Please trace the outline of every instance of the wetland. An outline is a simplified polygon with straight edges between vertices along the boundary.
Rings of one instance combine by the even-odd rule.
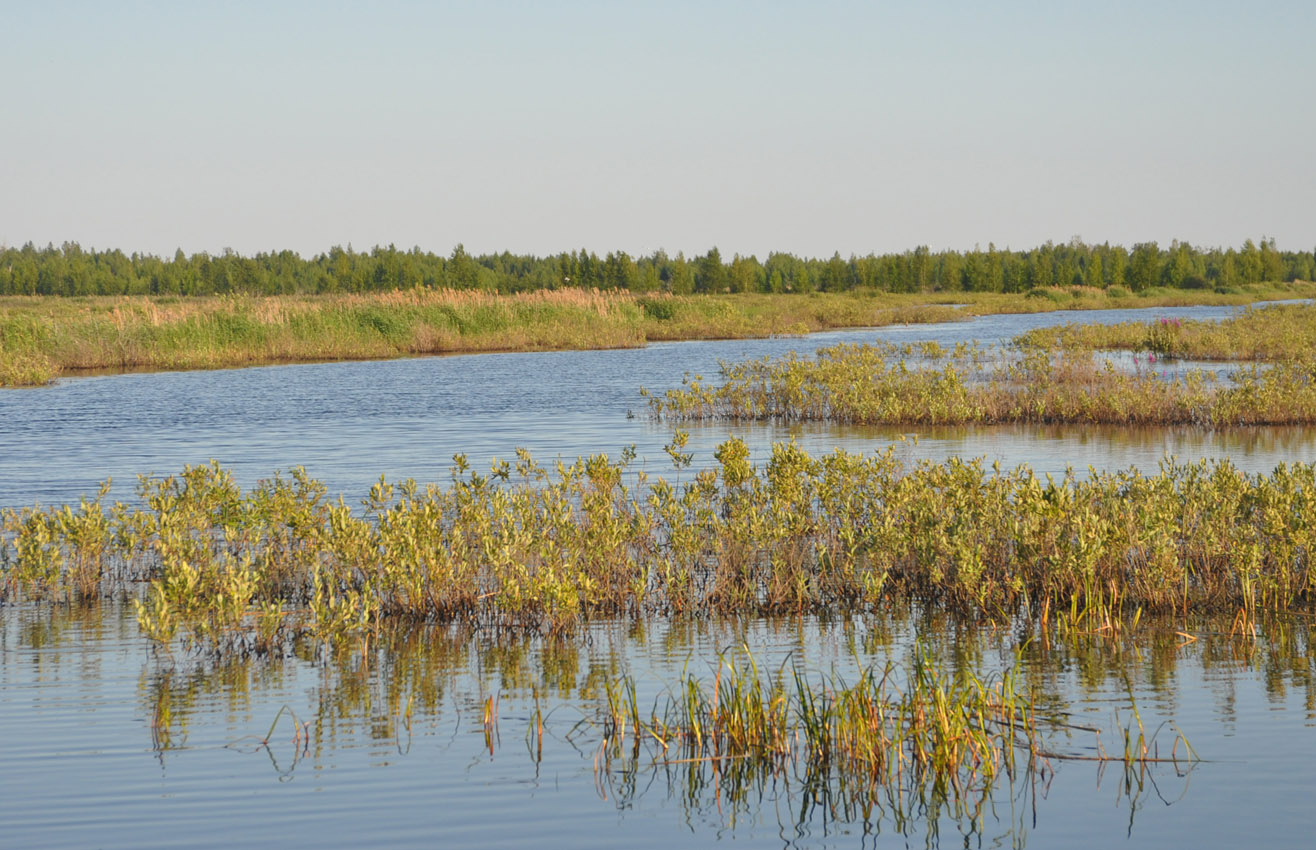
[[[1316,750],[1309,584],[1315,439],[1301,426],[1225,427],[1208,419],[1171,428],[1070,421],[836,421],[836,417],[690,417],[678,426],[650,415],[639,386],[661,393],[725,363],[776,362],[831,346],[1004,346],[1023,335],[1073,349],[1138,349],[1169,320],[1192,332],[1254,320],[1230,306],[999,315],[787,338],[661,343],[625,350],[503,354],[87,377],[0,394],[0,504],[5,510],[5,590],[0,627],[0,719],[13,742],[0,751],[4,823],[21,846],[145,846],[217,836],[263,842],[518,845],[550,833],[581,846],[705,844],[1008,846],[1292,843],[1307,827],[1303,772]],[[1282,353],[1252,349],[1244,359],[1280,361]],[[1183,354],[1209,360],[1205,344]]]

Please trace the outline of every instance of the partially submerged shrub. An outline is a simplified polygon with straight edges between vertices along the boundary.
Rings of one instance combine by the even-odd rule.
[[[1139,611],[1282,610],[1311,601],[1316,545],[1316,478],[1310,465],[1280,466],[1269,476],[1243,474],[1227,462],[1165,465],[1155,476],[1131,471],[1039,479],[1025,467],[1007,471],[959,460],[906,466],[889,450],[865,457],[839,451],[815,458],[792,444],[778,444],[761,468],[750,463],[744,444],[733,439],[717,449],[718,464],[685,480],[648,477],[602,455],[545,470],[524,453],[482,475],[459,465],[449,486],[378,483],[359,512],[325,500],[324,487],[298,470],[243,491],[214,463],[140,484],[141,509],[86,500],[78,509],[3,511],[0,551],[0,585],[8,596],[85,599],[120,590],[133,593],[146,634],[167,643],[180,634],[207,645],[266,648],[295,633],[371,632],[386,620],[461,622],[479,628],[561,632],[593,617],[643,614],[800,613],[868,609],[898,598],[983,617],[1046,616],[1049,610],[1108,620]],[[679,471],[687,456],[671,447]]]

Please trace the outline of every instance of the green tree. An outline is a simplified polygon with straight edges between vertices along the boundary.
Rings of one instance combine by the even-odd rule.
[[[1262,280],[1264,268],[1261,251],[1251,239],[1247,239],[1238,257],[1238,271],[1241,283],[1254,283]]]
[[[1237,254],[1231,247],[1225,254],[1221,265],[1221,269],[1219,279],[1220,284],[1227,287],[1235,287],[1238,283]]]
[[[839,292],[849,288],[849,268],[845,261],[840,257],[839,252],[834,252],[833,256],[822,266],[817,277],[817,283],[819,291],[832,292]]]
[[[938,258],[938,266],[934,280],[936,288],[941,290],[956,291],[963,290],[966,264],[964,256],[957,252],[946,251],[940,254]]]
[[[1107,252],[1105,262],[1107,279],[1110,286],[1127,286],[1128,254],[1122,246],[1116,246]]]
[[[720,293],[727,289],[729,285],[727,270],[722,261],[718,247],[712,247],[706,255],[697,261],[695,275],[695,291],[703,293]]]
[[[476,289],[479,285],[480,277],[478,264],[466,251],[463,244],[458,243],[448,259],[445,271],[446,282],[448,286],[459,289]]]
[[[1176,288],[1182,288],[1193,276],[1194,270],[1190,247],[1185,243],[1174,240],[1168,252],[1168,256],[1162,271],[1162,280],[1165,285]]]
[[[1159,249],[1156,242],[1137,243],[1130,258],[1127,278],[1130,288],[1134,291],[1141,291],[1158,285],[1161,277],[1161,258]]]
[[[910,277],[908,283],[909,291],[925,291],[930,288],[932,269],[932,264],[929,247],[921,244],[910,253],[909,258]]]
[[[683,254],[678,253],[671,266],[671,275],[668,282],[671,293],[679,295],[687,295],[695,292],[695,274],[691,264],[685,260]]]
[[[1093,253],[1088,263],[1085,274],[1085,284],[1090,287],[1100,288],[1104,288],[1105,284],[1103,273],[1103,265],[1100,253]]]
[[[609,252],[603,263],[603,287],[611,289],[633,289],[639,278],[639,272],[635,263],[625,251]]]
[[[736,253],[728,271],[728,282],[732,292],[740,293],[760,291],[761,286],[762,268],[755,257],[743,257]]]
[[[1283,261],[1277,249],[1273,238],[1267,239],[1263,237],[1259,248],[1261,264],[1261,281],[1280,281],[1283,277]]]

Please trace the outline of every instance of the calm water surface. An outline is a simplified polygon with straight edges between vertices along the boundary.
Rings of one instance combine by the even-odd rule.
[[[1316,763],[1316,676],[1305,622],[1269,624],[1257,637],[1230,637],[1231,622],[1144,623],[1135,640],[1080,634],[1024,643],[1011,632],[901,613],[842,621],[600,623],[572,641],[476,636],[442,628],[389,634],[363,652],[302,645],[286,659],[220,659],[155,653],[119,604],[83,611],[23,605],[0,608],[0,847],[299,846],[650,846],[742,844],[753,846],[1295,846],[1309,837],[1310,764]],[[1226,308],[986,317],[956,324],[835,332],[802,339],[666,344],[633,351],[494,355],[71,379],[46,389],[0,392],[0,506],[74,502],[112,475],[117,498],[132,498],[134,476],[217,459],[247,484],[298,464],[353,502],[379,477],[445,480],[455,451],[482,465],[523,445],[541,460],[635,447],[646,470],[664,472],[670,428],[648,421],[636,389],[676,386],[686,372],[715,376],[718,360],[772,355],[847,341],[1000,342],[1029,328],[1069,321],[1224,317]],[[797,776],[747,777],[697,766],[615,765],[612,771],[595,770],[602,683],[629,673],[650,702],[686,671],[712,676],[719,654],[747,644],[761,667],[853,676],[861,665],[907,661],[917,639],[947,661],[989,675],[1016,663],[1037,700],[1098,728],[1108,749],[1135,715],[1166,750],[1180,728],[1205,761],[1187,769],[1161,764],[1137,775],[1083,761],[1055,762],[1042,779],[999,786],[976,817],[881,799],[863,811],[837,787],[805,789]],[[1229,432],[1069,428],[927,429],[899,449],[910,457],[979,456],[1057,473],[1068,467],[1153,469],[1168,452],[1186,459],[1227,456],[1246,469],[1265,471],[1281,461],[1316,461],[1316,437],[1295,429]],[[812,451],[878,449],[900,436],[892,429],[739,427],[693,427],[691,447],[705,456],[731,432],[763,453],[774,440],[795,438]],[[536,693],[548,715],[547,740],[539,759],[525,741]],[[480,712],[491,695],[499,702],[498,734],[486,740]],[[1096,752],[1089,732],[1055,742],[1070,755]]]
[[[109,605],[86,613],[13,608],[4,611],[0,673],[0,815],[7,847],[221,847],[241,843],[331,847],[382,846],[711,846],[730,839],[756,846],[965,846],[969,846],[1162,847],[1297,846],[1310,831],[1310,765],[1316,756],[1316,686],[1307,630],[1246,639],[1228,637],[1228,621],[1145,625],[1136,641],[1086,634],[1020,647],[1008,633],[902,614],[832,622],[600,623],[573,641],[474,637],[443,628],[385,635],[367,651],[304,646],[290,657],[270,659],[155,658],[126,614]],[[1012,665],[1018,649],[1022,681],[1036,703],[1068,710],[1071,722],[1105,731],[1049,734],[1053,748],[1077,757],[1119,747],[1119,732],[1138,716],[1164,756],[1181,731],[1207,762],[1153,765],[1129,774],[1119,764],[1051,760],[1044,774],[1000,781],[975,815],[882,796],[857,802],[834,782],[806,789],[800,772],[750,777],[700,764],[653,765],[650,757],[598,769],[603,684],[625,673],[638,678],[641,705],[649,705],[688,670],[712,678],[719,654],[749,645],[761,669],[799,668],[851,682],[860,665],[909,662],[916,637],[945,662],[990,674]],[[542,753],[526,742],[536,694],[546,715]],[[481,707],[488,696],[498,701],[497,732],[486,738]],[[1186,627],[1200,638],[1188,644],[1175,631]]]
[[[1000,344],[1031,328],[1077,321],[1121,322],[1170,316],[1218,320],[1237,308],[1193,308],[1049,313],[983,317],[964,322],[822,333],[805,338],[666,343],[635,350],[482,355],[65,379],[51,387],[0,392],[0,506],[73,503],[113,477],[115,498],[130,499],[140,473],[168,474],[216,458],[245,484],[298,465],[353,503],[380,477],[446,482],[454,453],[465,452],[478,469],[527,447],[540,462],[637,447],[640,463],[655,473],[671,469],[662,447],[671,439],[671,427],[650,420],[637,390],[642,386],[658,392],[679,385],[685,373],[716,378],[719,361],[803,352],[842,342],[935,340],[948,347],[963,341]],[[1251,471],[1268,471],[1279,461],[1316,460],[1316,435],[1296,430],[1212,432],[1190,429],[1010,428],[921,430],[916,457],[981,456],[1010,467],[1026,462],[1039,472],[1062,472],[1067,465],[1102,468],[1153,467],[1167,453],[1185,460],[1227,456]],[[762,457],[773,441],[795,438],[811,452],[828,452],[837,446],[863,453],[889,445],[899,429],[716,424],[689,428],[697,460],[708,461],[714,447],[730,434],[742,435]]]

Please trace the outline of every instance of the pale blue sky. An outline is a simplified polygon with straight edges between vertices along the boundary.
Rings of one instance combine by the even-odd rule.
[[[157,253],[294,249],[307,257],[337,244],[414,246],[446,254],[460,241],[472,252],[552,253],[575,249],[758,254],[779,250],[810,256],[996,245],[1022,248],[1079,235],[1089,242],[1186,241],[1210,247],[1271,235],[1282,248],[1311,250],[1316,239],[1316,2],[889,3],[815,2],[372,2],[83,3],[0,0],[6,47],[0,54],[0,243],[49,242]]]

